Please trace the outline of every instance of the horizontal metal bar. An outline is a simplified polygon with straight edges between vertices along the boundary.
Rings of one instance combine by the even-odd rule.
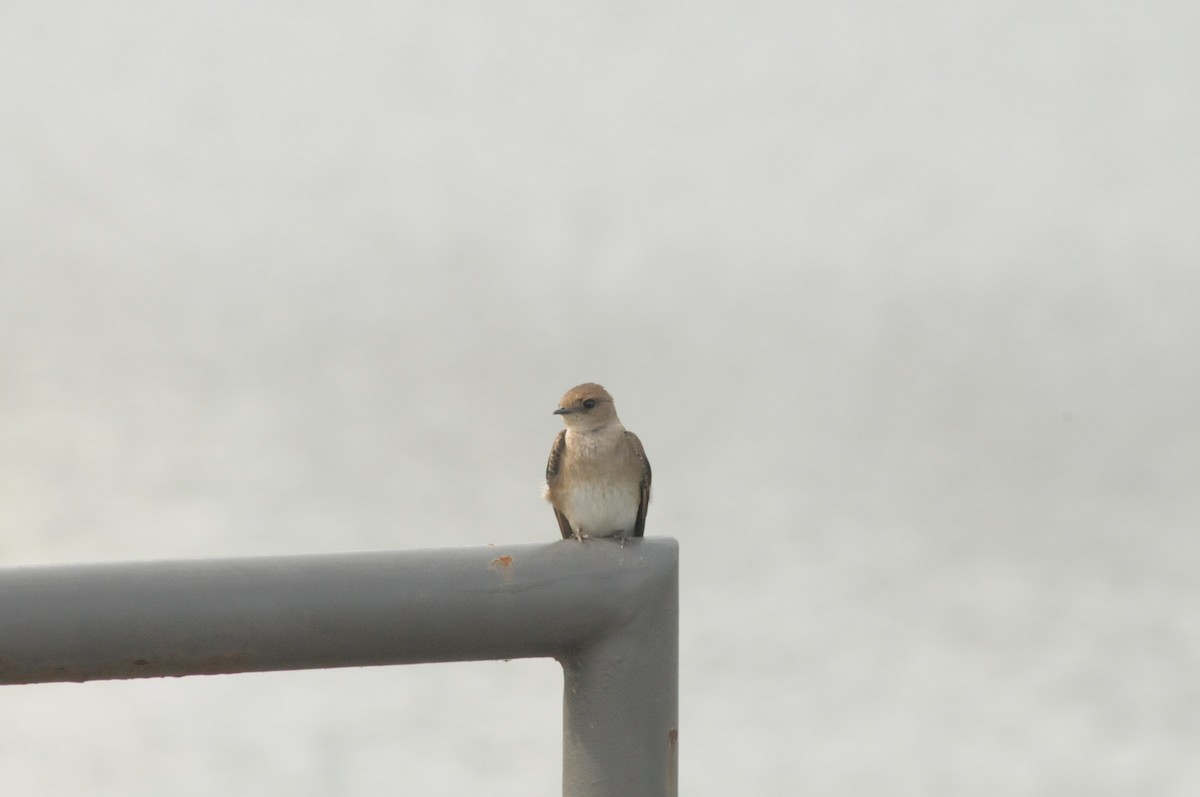
[[[0,684],[9,684],[530,657],[557,657],[564,667],[564,793],[579,797],[626,797],[676,794],[678,667],[678,545],[669,538],[645,538],[623,542],[594,540],[401,552],[0,568]]]
[[[637,613],[639,596],[678,555],[674,540],[636,540],[622,545],[599,541],[303,556],[0,568],[0,684],[144,677],[561,655]]]

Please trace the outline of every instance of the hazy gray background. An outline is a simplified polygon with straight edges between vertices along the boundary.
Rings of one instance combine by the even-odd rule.
[[[288,553],[552,540],[559,532],[537,493],[561,392],[581,380],[605,383],[656,467],[649,533],[679,537],[683,553],[682,784],[685,795],[1193,795],[1200,791],[1200,497],[1200,241],[1199,5],[1192,3],[607,3],[576,7],[554,3],[156,3],[136,2],[7,4],[0,8],[0,556],[2,564]],[[557,794],[561,677],[554,662],[539,661],[0,689],[0,792],[6,795],[228,795]]]

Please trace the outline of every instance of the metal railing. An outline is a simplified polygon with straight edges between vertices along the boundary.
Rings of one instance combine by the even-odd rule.
[[[564,670],[563,793],[575,797],[675,795],[677,791],[678,621],[678,544],[670,538],[645,538],[621,543],[599,540],[395,552],[0,568],[0,684],[15,684],[553,656]]]

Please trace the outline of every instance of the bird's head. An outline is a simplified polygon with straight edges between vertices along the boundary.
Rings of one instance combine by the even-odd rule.
[[[600,385],[593,383],[585,383],[570,389],[561,399],[558,407],[553,414],[562,416],[566,427],[573,431],[589,431],[599,428],[617,420],[615,407],[612,396]]]

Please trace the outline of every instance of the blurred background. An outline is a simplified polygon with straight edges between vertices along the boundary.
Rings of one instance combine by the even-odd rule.
[[[0,564],[255,555],[552,541],[559,532],[538,491],[560,394],[579,381],[603,382],[656,468],[648,531],[682,544],[681,793],[686,794],[1195,795],[1200,789],[1200,496],[1200,240],[1199,6],[1193,3],[716,3],[641,2],[575,7],[552,3],[127,3],[4,5],[0,18]],[[209,795],[558,794],[561,673],[552,661],[506,662],[0,689],[0,791],[6,795]]]

